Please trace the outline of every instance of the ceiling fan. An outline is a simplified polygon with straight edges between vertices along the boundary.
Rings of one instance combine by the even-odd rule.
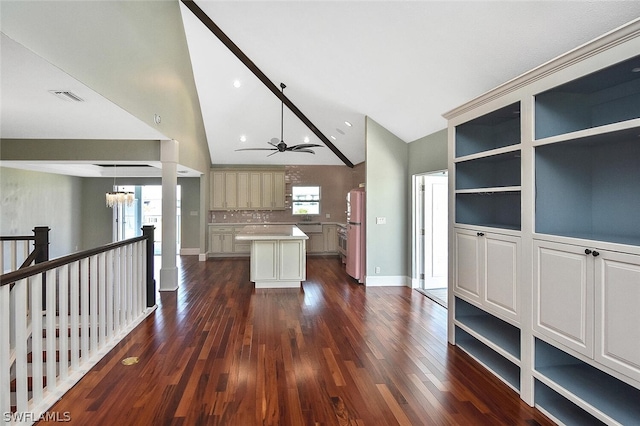
[[[269,141],[267,143],[273,147],[269,148],[244,148],[234,150],[236,151],[263,150],[275,151],[267,156],[273,155],[279,152],[301,152],[315,154],[315,152],[309,148],[320,147],[323,145],[307,143],[289,146],[284,142],[283,133],[283,114],[284,102],[281,98],[281,135],[280,140],[273,138]],[[286,87],[285,83],[280,83],[282,95]]]

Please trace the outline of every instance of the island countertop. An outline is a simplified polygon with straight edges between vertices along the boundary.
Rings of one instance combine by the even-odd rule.
[[[308,236],[295,225],[248,225],[237,231],[235,238],[237,240],[249,241],[262,240],[291,240],[308,239]]]

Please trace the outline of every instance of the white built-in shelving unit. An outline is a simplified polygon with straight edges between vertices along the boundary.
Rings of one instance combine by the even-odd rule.
[[[449,121],[450,231],[450,284],[449,339],[507,384],[528,403],[537,407],[559,424],[640,424],[640,20],[636,20],[541,66],[444,115]]]

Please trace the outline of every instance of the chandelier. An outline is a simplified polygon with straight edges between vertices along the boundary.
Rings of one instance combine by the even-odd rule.
[[[122,205],[131,206],[135,199],[134,193],[125,191],[119,191],[114,191],[106,193],[106,206],[111,208]],[[116,167],[114,164],[114,180],[113,187],[117,189],[116,182]]]

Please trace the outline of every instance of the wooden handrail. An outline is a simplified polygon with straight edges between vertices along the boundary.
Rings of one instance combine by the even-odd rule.
[[[112,250],[117,248],[148,239],[145,235],[126,240],[112,243],[84,251],[75,253],[37,264],[4,274],[0,276],[0,287],[6,285],[10,284],[33,275],[44,272],[50,269],[56,268],[82,259]]]
[[[20,241],[35,240],[35,236],[31,235],[26,235],[28,236],[0,236],[0,241]]]

